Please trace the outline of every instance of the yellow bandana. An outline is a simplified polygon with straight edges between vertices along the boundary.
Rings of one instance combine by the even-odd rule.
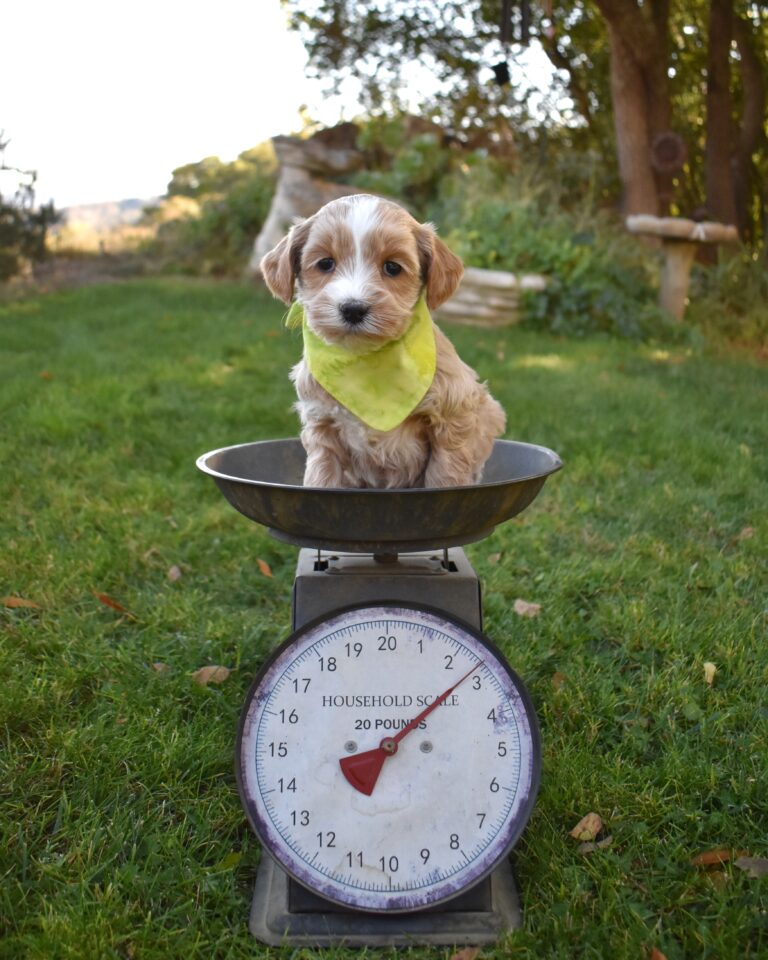
[[[313,376],[327,392],[363,422],[376,430],[389,431],[401,424],[421,401],[432,383],[436,367],[436,351],[433,324],[423,295],[415,305],[408,328],[398,340],[363,349],[359,352],[337,345],[327,343],[311,331],[306,321],[302,304],[294,302],[286,318],[286,327],[303,326],[304,358]]]

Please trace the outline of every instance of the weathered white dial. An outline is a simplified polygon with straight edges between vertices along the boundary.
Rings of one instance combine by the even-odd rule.
[[[237,746],[238,781],[244,808],[261,842],[289,874],[321,896],[353,908],[372,911],[413,911],[450,898],[484,878],[509,852],[531,813],[539,781],[540,751],[536,718],[524,687],[485,636],[437,611],[412,605],[365,604],[341,610],[299,630],[274,655],[255,680],[244,706]]]

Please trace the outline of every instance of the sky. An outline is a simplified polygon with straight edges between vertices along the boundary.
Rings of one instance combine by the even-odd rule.
[[[185,0],[132,0],[131,4],[89,0],[4,0],[0,22],[4,36],[0,58],[0,131],[10,143],[4,154],[7,165],[39,171],[35,198],[42,203],[52,198],[57,207],[130,198],[145,199],[163,194],[174,168],[215,154],[225,160],[274,135],[301,129],[299,106],[306,104],[313,119],[332,124],[358,113],[354,95],[342,100],[325,97],[323,82],[304,79],[306,54],[297,34],[287,30],[279,0]],[[0,192],[13,190],[6,173]]]
[[[226,161],[272,136],[302,129],[299,107],[305,105],[311,119],[330,125],[360,114],[356,85],[351,81],[343,97],[328,97],[324,81],[305,79],[306,53],[297,33],[288,30],[279,0],[136,0],[3,0],[0,24],[4,34],[0,60],[0,131],[10,143],[5,152],[5,164],[37,171],[36,199],[40,204],[52,199],[58,208],[132,198],[149,199],[163,194],[174,168],[215,155]],[[12,193],[19,178],[0,172],[0,193]],[[531,61],[524,69],[548,71],[541,53],[538,67]]]

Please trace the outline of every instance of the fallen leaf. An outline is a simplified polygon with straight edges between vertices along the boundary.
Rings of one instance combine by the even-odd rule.
[[[703,666],[704,670],[704,677],[706,684],[712,687],[717,669],[715,664],[711,662],[705,662]]]
[[[44,380],[49,381],[53,379],[53,375],[49,370],[44,370],[40,372],[39,377]]]
[[[581,854],[589,854],[594,852],[599,849],[603,849],[612,845],[613,841],[612,834],[599,841],[582,842],[577,849],[577,852]]]
[[[260,558],[257,558],[257,564],[262,574],[266,577],[271,578],[273,575],[270,567],[265,561]]]
[[[487,559],[489,564],[493,564],[494,565],[498,564],[501,558],[501,553],[497,552],[489,555]]]
[[[194,682],[201,686],[205,687],[210,683],[224,683],[231,673],[230,669],[223,666],[213,665],[208,665],[197,670],[191,675]]]
[[[127,721],[127,717],[118,717],[115,721],[117,725],[125,725]]]
[[[718,889],[722,889],[727,886],[730,881],[730,875],[724,870],[714,870],[707,871],[705,875],[711,884]]]
[[[0,602],[4,606],[8,608],[19,608],[40,609],[40,605],[33,601],[24,598],[13,596],[6,596],[1,599]]]
[[[133,620],[137,620],[136,615],[131,612],[120,603],[108,595],[97,591],[93,591],[95,597],[103,604],[119,612]]]
[[[208,872],[217,872],[231,870],[235,868],[239,863],[242,857],[242,852],[232,851],[210,869]]]
[[[174,564],[168,569],[167,574],[168,579],[173,582],[178,581],[183,575],[182,570],[178,566]]]
[[[169,665],[162,662],[154,662],[152,665],[153,670],[160,673],[167,671],[170,669]]]
[[[481,952],[481,947],[467,947],[460,950],[451,955],[450,960],[474,960]]]
[[[668,960],[665,954],[661,952],[658,948],[654,947],[651,951],[649,955],[649,960]]]
[[[752,538],[754,535],[755,531],[754,527],[750,526],[745,526],[739,533],[736,537],[736,540],[740,542]]]
[[[731,860],[735,857],[741,857],[746,856],[746,851],[734,851],[729,848],[719,848],[700,853],[692,858],[690,862],[694,867],[706,869],[712,867],[716,867]]]
[[[513,607],[514,612],[520,616],[531,618],[538,616],[541,610],[541,605],[536,603],[529,602],[519,598],[515,600]]]
[[[591,812],[582,818],[574,828],[570,832],[570,836],[579,841],[593,841],[601,831],[603,825],[601,817],[597,813]]]
[[[556,671],[551,678],[551,684],[554,689],[559,690],[565,683],[567,679],[566,675],[559,671]]]
[[[740,856],[734,860],[734,865],[738,868],[746,872],[753,878],[758,878],[768,875],[768,859],[759,857]]]
[[[682,710],[683,716],[689,721],[693,723],[700,722],[703,716],[703,711],[697,703],[689,701],[684,704]]]

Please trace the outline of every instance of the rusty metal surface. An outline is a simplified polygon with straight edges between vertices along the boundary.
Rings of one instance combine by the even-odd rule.
[[[445,904],[412,914],[380,915],[343,909],[307,892],[296,893],[298,885],[287,876],[268,854],[264,853],[259,864],[249,923],[250,932],[260,941],[273,946],[373,948],[406,947],[420,945],[457,947],[497,944],[501,936],[522,926],[522,906],[510,861],[503,862],[491,876],[474,889]]]
[[[296,545],[323,549],[380,553],[438,549],[473,542],[490,534],[495,526],[517,515],[532,502],[548,477],[563,465],[558,455],[547,448],[527,443],[497,440],[480,484],[458,487],[401,489],[397,490],[306,488],[302,485],[305,455],[299,439],[283,439],[230,446],[206,453],[197,460],[198,469],[212,477],[227,500],[243,515],[269,528],[274,537]]]

